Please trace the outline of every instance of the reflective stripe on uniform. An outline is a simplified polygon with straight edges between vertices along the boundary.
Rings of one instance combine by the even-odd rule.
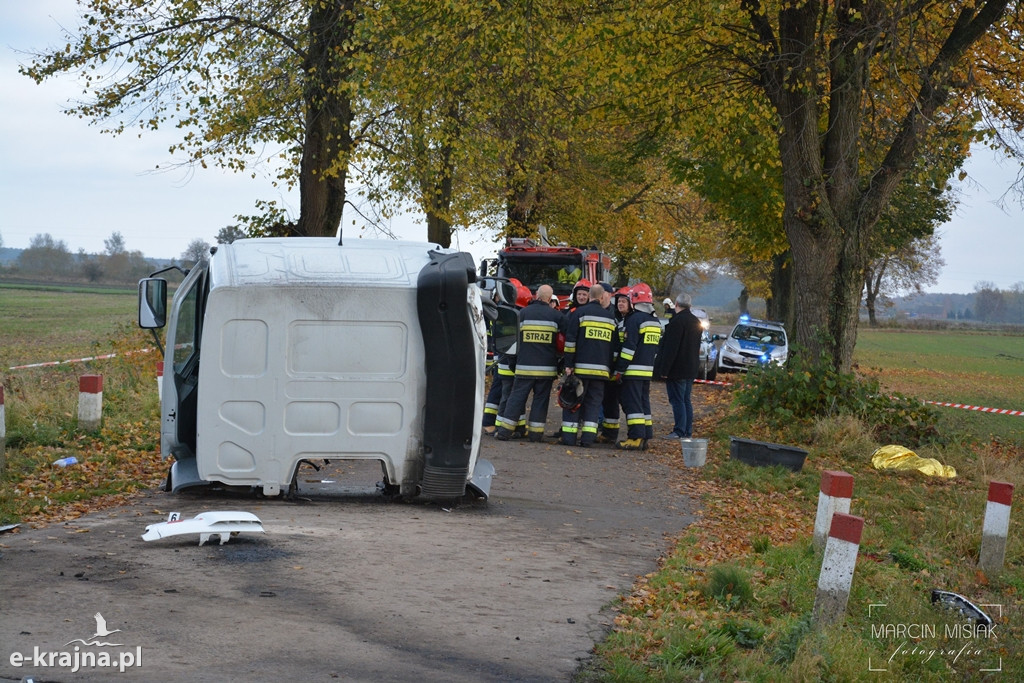
[[[506,428],[507,430],[512,431],[516,428],[516,421],[503,417],[499,415],[496,420],[497,425],[500,427]]]
[[[532,366],[519,364],[516,369],[515,376],[534,377],[557,377],[557,368],[553,366]]]
[[[653,366],[647,365],[629,365],[624,374],[625,377],[631,377],[652,378],[653,374]]]
[[[608,367],[604,365],[595,364],[577,363],[574,370],[577,375],[591,377],[595,377],[603,379],[608,379],[610,375]]]

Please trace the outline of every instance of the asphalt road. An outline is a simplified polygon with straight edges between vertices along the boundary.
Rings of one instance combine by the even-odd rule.
[[[0,535],[0,679],[52,681],[226,681],[335,680],[358,681],[568,681],[611,625],[616,595],[628,591],[636,576],[652,571],[674,537],[692,520],[691,502],[671,483],[681,475],[676,453],[663,445],[659,453],[625,453],[606,446],[583,449],[486,438],[481,454],[497,467],[490,500],[453,507],[386,501],[372,489],[380,470],[375,463],[342,463],[318,472],[302,469],[298,501],[263,500],[224,493],[174,494],[154,491],[130,506],[95,513],[68,523]],[[194,535],[147,542],[140,540],[146,525],[164,520],[172,509],[189,518],[205,510],[246,510],[261,517],[266,534],[242,534],[224,545],[209,542],[200,548]],[[86,652],[133,664],[124,671],[87,665],[72,674],[76,653],[80,662]],[[653,389],[658,434],[670,420],[662,386]],[[100,613],[112,635],[93,639]],[[694,390],[699,412],[701,389]],[[97,640],[111,645],[84,645]]]

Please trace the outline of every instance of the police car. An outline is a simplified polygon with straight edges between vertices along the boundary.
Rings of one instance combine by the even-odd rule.
[[[788,357],[788,339],[782,323],[756,319],[743,315],[720,347],[718,357],[718,371],[723,372],[731,372],[746,371],[750,368],[770,364],[784,364]]]

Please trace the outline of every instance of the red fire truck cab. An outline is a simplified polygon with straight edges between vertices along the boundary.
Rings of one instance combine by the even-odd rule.
[[[584,248],[565,246],[541,246],[527,238],[509,238],[504,248],[499,250],[496,258],[481,261],[480,272],[481,277],[516,278],[535,292],[540,285],[547,284],[552,286],[562,308],[567,308],[574,284],[581,279],[586,279],[593,283],[611,280],[611,258],[595,248]]]

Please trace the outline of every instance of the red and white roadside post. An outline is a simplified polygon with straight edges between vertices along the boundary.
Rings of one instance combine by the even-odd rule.
[[[864,524],[863,518],[838,512],[833,515],[824,552],[813,611],[813,620],[817,625],[826,626],[842,621],[847,605]]]
[[[991,481],[989,486],[988,497],[983,526],[983,532],[979,558],[979,568],[986,572],[994,573],[1001,570],[1004,562],[1010,515],[1012,496],[1014,487],[1011,483]]]
[[[821,548],[825,546],[834,513],[849,514],[853,489],[853,478],[850,474],[840,471],[827,470],[822,472],[817,511],[815,522],[812,542],[815,548]]]
[[[82,375],[79,380],[78,424],[80,429],[86,431],[95,431],[100,427],[102,416],[102,375]]]
[[[164,370],[164,361],[157,361],[157,376],[158,398],[162,399],[162,390]]]

